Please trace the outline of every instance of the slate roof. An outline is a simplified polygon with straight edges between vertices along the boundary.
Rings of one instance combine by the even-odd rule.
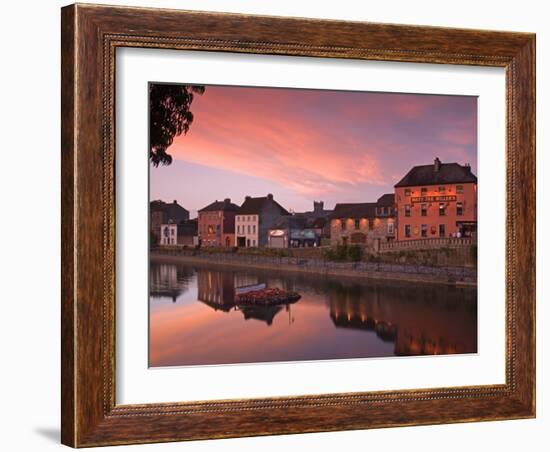
[[[378,207],[393,207],[395,203],[395,195],[392,193],[388,194],[385,194],[380,197],[377,201],[377,203],[376,203]]]
[[[378,204],[375,203],[339,203],[336,204],[331,218],[374,218],[376,213],[375,211]]]
[[[150,202],[150,208],[151,212],[163,212],[163,221],[167,222],[170,220],[174,221],[178,221],[189,218],[189,211],[177,203],[175,199],[172,203],[167,203],[163,201],[159,200],[155,200]]]
[[[249,214],[259,214],[264,207],[267,203],[272,202],[279,210],[281,215],[287,216],[291,214],[272,198],[268,196],[264,197],[247,197],[237,212],[238,215]]]
[[[199,210],[199,212],[214,211],[237,211],[239,208],[239,206],[233,203],[232,204],[228,198],[227,200],[221,201],[216,200],[216,201]]]
[[[436,172],[435,164],[417,166],[413,167],[395,186],[396,187],[420,186],[425,185],[439,185],[461,183],[477,183],[477,177],[471,171],[470,166],[463,166],[457,163],[440,163],[439,168]]]

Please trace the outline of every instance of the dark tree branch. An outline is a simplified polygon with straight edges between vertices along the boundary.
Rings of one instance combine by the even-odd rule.
[[[205,86],[188,86],[161,84],[150,84],[149,89],[149,141],[150,159],[154,166],[163,165],[168,165],[172,163],[172,156],[168,154],[167,150],[176,136],[187,133],[194,119],[190,107],[195,94],[203,95]]]

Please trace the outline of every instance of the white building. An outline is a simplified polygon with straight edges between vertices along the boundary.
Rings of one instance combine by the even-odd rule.
[[[259,231],[259,214],[243,214],[241,215],[236,215],[235,220],[235,246],[248,247],[256,247],[259,243],[259,239],[258,235]]]
[[[269,229],[274,227],[277,222],[284,216],[290,215],[288,211],[275,201],[272,194],[269,194],[265,197],[254,197],[247,196],[244,202],[236,213],[235,220],[235,246],[240,247],[263,247],[267,246]]]
[[[177,224],[173,223],[169,223],[167,224],[161,224],[160,231],[161,231],[160,238],[160,245],[177,245]]]

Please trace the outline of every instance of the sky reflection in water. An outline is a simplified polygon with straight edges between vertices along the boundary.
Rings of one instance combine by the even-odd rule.
[[[242,269],[233,270],[165,263],[150,262],[150,320],[149,357],[151,366],[171,366],[286,361],[442,354],[473,353],[477,352],[477,290],[473,288],[457,288],[440,285],[428,285],[364,281],[311,275]],[[269,286],[298,291],[303,296],[297,303],[285,306],[237,308],[234,303],[234,287],[264,282]]]

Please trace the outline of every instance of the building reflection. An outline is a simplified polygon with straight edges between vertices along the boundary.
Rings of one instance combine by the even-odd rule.
[[[332,290],[329,296],[330,316],[334,325],[338,328],[348,328],[375,332],[381,340],[394,342],[394,354],[402,356],[471,353],[477,352],[477,335],[475,318],[476,312],[459,291],[449,291],[447,299],[443,300],[437,296],[439,288],[423,288],[419,290],[413,287],[384,287],[384,291],[377,286],[342,285],[338,290]]]
[[[174,302],[191,287],[197,287],[197,300],[215,311],[225,312],[240,311],[244,320],[256,320],[272,326],[275,318],[281,312],[287,313],[289,325],[294,323],[294,312],[300,312],[301,324],[318,321],[308,317],[319,315],[317,306],[327,310],[332,323],[338,329],[349,329],[375,333],[380,341],[394,343],[393,354],[403,356],[471,353],[477,352],[477,307],[475,291],[436,285],[387,284],[372,282],[356,282],[326,278],[317,278],[302,274],[281,275],[270,272],[243,272],[238,270],[195,268],[170,264],[158,264],[150,267],[151,298],[169,297]],[[266,283],[268,287],[278,287],[288,290],[295,290],[305,295],[300,304],[310,308],[292,311],[292,305],[270,306],[238,306],[235,302],[235,288],[260,283]]]
[[[245,320],[253,319],[265,322],[268,326],[272,325],[274,317],[282,310],[282,306],[238,306],[235,302],[235,288],[250,285],[254,285],[262,282],[266,282],[264,278],[235,273],[228,271],[219,271],[198,269],[197,274],[198,296],[198,300],[202,302],[216,311],[228,312],[232,310],[237,310],[241,312]],[[270,287],[273,287],[273,281],[269,281]]]
[[[207,271],[201,271],[199,270],[197,274],[198,294],[198,300],[204,303],[215,310],[220,310],[227,312],[236,307],[235,300],[235,279],[233,274],[229,272]]]
[[[188,290],[190,280],[193,276],[192,270],[187,267],[179,266],[172,264],[157,264],[151,265],[149,273],[150,277],[150,294],[151,298],[169,298],[175,303],[177,298]]]

